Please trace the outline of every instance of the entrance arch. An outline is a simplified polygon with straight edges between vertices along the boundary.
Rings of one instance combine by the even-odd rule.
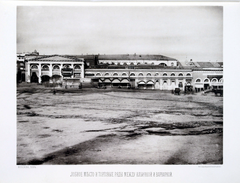
[[[210,80],[207,78],[205,78],[204,81],[204,90],[206,90],[210,88]]]
[[[38,77],[36,73],[37,72],[33,72],[31,76],[31,82],[36,83],[38,83]]]
[[[42,83],[47,82],[49,82],[50,78],[48,75],[43,75],[42,77],[41,75]]]
[[[141,89],[145,89],[145,84],[147,84],[143,81],[141,81],[136,84],[138,84],[138,88]]]
[[[116,79],[112,80],[112,85],[113,87],[117,87],[121,86],[121,81],[119,79]],[[115,74],[117,74],[116,72]]]
[[[162,90],[167,90],[168,89],[168,85],[166,79],[164,82],[163,80]]]
[[[146,89],[154,89],[154,87],[155,83],[153,81],[149,80],[146,84]]]
[[[158,80],[156,80],[155,85],[155,89],[160,89],[160,84]]]
[[[171,89],[174,90],[177,86],[175,80],[172,80],[171,83]]]

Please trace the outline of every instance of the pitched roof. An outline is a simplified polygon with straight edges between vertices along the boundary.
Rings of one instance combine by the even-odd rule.
[[[38,57],[36,56],[25,56],[26,61],[27,60],[36,59]]]
[[[210,62],[196,62],[198,67],[200,66],[202,68],[212,68],[215,66]]]
[[[58,61],[71,62],[76,61],[74,62],[79,61],[83,61],[79,59],[78,58],[69,56],[53,55],[41,55],[43,56],[38,56],[28,59],[30,61]]]
[[[68,61],[72,61],[75,59],[72,59],[60,56],[52,56],[48,57],[45,57],[37,59],[40,61],[45,61],[50,60],[59,61],[63,60]]]
[[[222,64],[218,62],[181,62],[182,66],[185,68],[222,68]]]

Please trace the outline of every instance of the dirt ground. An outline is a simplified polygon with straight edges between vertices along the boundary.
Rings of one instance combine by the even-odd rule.
[[[173,95],[170,91],[126,89],[98,89],[94,88],[72,89],[58,89],[54,96],[52,88],[46,88],[42,85],[21,83],[17,87],[17,164],[32,164],[36,165],[43,164],[223,164],[223,97],[215,96],[212,92],[205,95],[201,93],[190,95]]]

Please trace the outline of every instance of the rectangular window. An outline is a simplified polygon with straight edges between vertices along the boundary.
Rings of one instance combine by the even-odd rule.
[[[80,74],[79,73],[75,73],[74,76],[76,78],[80,78]]]

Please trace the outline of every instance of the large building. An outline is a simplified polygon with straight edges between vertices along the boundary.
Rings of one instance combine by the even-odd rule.
[[[66,80],[72,81],[73,80],[81,82],[85,82],[89,81],[93,86],[122,87],[126,87],[146,89],[171,90],[178,88],[185,91],[187,86],[192,86],[195,91],[205,90],[206,89],[217,83],[223,83],[223,64],[215,62],[193,62],[191,61],[182,63],[175,59],[161,55],[139,55],[135,54],[115,55],[99,55],[26,55],[24,58],[25,70],[25,82],[35,82],[42,83],[46,82],[53,83],[62,83]]]

